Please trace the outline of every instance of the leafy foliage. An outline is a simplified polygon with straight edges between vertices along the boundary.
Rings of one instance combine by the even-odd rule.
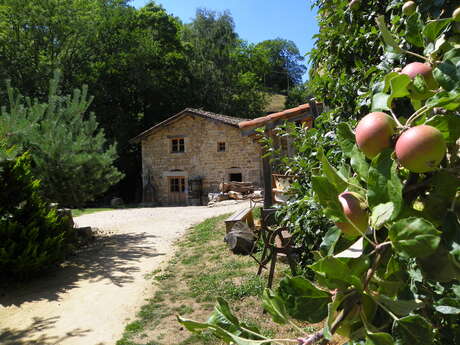
[[[27,153],[18,157],[0,160],[0,181],[2,187],[0,193],[0,272],[4,279],[14,277],[23,279],[35,274],[64,258],[70,248],[70,241],[73,232],[68,226],[68,220],[58,216],[56,209],[51,209],[41,197],[39,191],[40,182],[32,176],[31,167],[31,158]]]
[[[99,128],[94,114],[85,114],[92,100],[87,94],[87,86],[80,90],[76,89],[72,96],[61,96],[59,90],[59,76],[58,73],[50,83],[49,95],[46,103],[23,97],[8,86],[9,104],[1,108],[0,125],[0,136],[6,139],[7,145],[19,147],[30,152],[34,164],[33,172],[42,182],[41,188],[43,197],[66,206],[80,206],[107,190],[111,185],[119,181],[122,175],[112,166],[116,156],[114,145],[107,147],[104,133]]]
[[[289,68],[290,87],[295,85],[302,69],[302,58],[294,44],[280,39],[273,40],[273,44],[281,44],[279,49],[247,43],[236,34],[232,17],[227,13],[220,14],[205,9],[199,10],[191,24],[184,24],[153,1],[138,9],[131,6],[129,0],[4,0],[0,7],[0,80],[7,79],[27,97],[43,99],[47,96],[49,80],[56,69],[62,70],[62,89],[64,94],[72,94],[73,90],[86,84],[94,99],[89,109],[96,114],[97,120],[110,142],[117,142],[117,167],[126,177],[108,191],[109,195],[119,194],[127,201],[138,201],[142,186],[138,173],[141,169],[140,148],[128,141],[139,133],[187,107],[203,108],[219,113],[248,118],[263,115],[266,100],[264,75],[273,75],[285,80]],[[8,95],[0,89],[0,100],[2,104],[7,101]]]
[[[286,277],[276,292],[267,291],[264,296],[265,309],[273,315],[273,321],[298,327],[300,337],[296,340],[299,344],[308,345],[329,340],[337,333],[350,339],[349,344],[460,344],[460,330],[458,322],[460,295],[459,229],[458,199],[460,190],[458,134],[456,124],[460,116],[460,80],[457,76],[457,43],[452,19],[453,4],[448,1],[430,2],[421,0],[414,14],[407,17],[399,14],[403,1],[359,3],[352,7],[344,1],[320,1],[322,31],[319,43],[327,51],[338,50],[329,57],[318,51],[314,52],[319,61],[329,64],[326,70],[332,74],[316,76],[312,86],[317,90],[335,91],[325,97],[326,102],[338,104],[334,110],[321,116],[316,130],[306,130],[311,134],[299,135],[294,131],[280,133],[294,136],[298,154],[281,162],[290,174],[299,166],[306,169],[306,179],[299,175],[298,180],[310,188],[289,205],[285,214],[294,214],[298,200],[304,199],[317,204],[322,214],[316,214],[316,220],[325,219],[328,225],[334,222],[353,222],[338,198],[343,191],[352,192],[364,202],[359,207],[370,216],[367,231],[350,236],[331,226],[324,237],[308,267],[315,274],[304,277]],[[447,142],[445,156],[435,169],[425,172],[412,172],[402,166],[393,149],[401,134],[413,126],[428,124],[438,129]],[[350,118],[372,110],[383,110],[393,117],[398,129],[389,147],[370,160],[361,153],[350,125],[355,125]],[[423,61],[433,69],[434,83],[425,76],[410,77],[391,70],[398,63],[407,64],[415,59]],[[303,331],[291,318],[317,322],[316,315],[325,322],[323,330],[303,338]],[[356,56],[356,61],[343,60],[341,68],[337,60],[347,49]],[[334,85],[330,84],[335,77],[332,65],[344,73]],[[349,31],[356,36],[354,40],[343,34],[345,23],[350,26]],[[374,44],[377,58],[362,49]],[[360,92],[360,102],[346,103],[348,97],[355,99]],[[296,191],[303,186],[298,181],[292,189]],[[336,143],[328,145],[325,138],[335,139]],[[299,231],[313,234],[311,227]],[[245,344],[244,340],[231,340],[237,344]],[[333,134],[331,124],[338,125]],[[375,59],[375,68],[368,65]],[[281,339],[269,339],[280,344]],[[315,143],[309,139],[317,135]],[[303,154],[311,157],[299,159]],[[359,35],[358,26],[364,29]]]

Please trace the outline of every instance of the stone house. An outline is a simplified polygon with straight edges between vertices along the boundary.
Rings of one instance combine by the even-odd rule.
[[[220,182],[237,181],[251,182],[258,186],[262,183],[262,168],[261,147],[258,143],[256,138],[242,135],[238,123],[246,120],[196,109],[186,108],[177,114],[143,132],[130,141],[136,143],[141,143],[142,149],[142,162],[143,196],[144,202],[151,202],[162,205],[195,205],[204,202],[207,193],[219,191]]]

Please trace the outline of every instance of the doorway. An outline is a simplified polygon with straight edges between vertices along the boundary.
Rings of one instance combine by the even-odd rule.
[[[232,182],[242,182],[242,173],[230,173],[229,176],[229,180]]]
[[[173,177],[168,177],[169,183],[169,190],[168,201],[170,205],[178,206],[181,205],[186,205],[186,195],[185,176],[175,176]]]

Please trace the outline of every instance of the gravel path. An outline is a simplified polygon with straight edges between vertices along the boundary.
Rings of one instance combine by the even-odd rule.
[[[106,235],[92,246],[81,252],[62,268],[29,284],[24,287],[0,291],[0,345],[23,345],[27,344],[44,345],[112,345],[120,338],[126,324],[133,319],[140,306],[144,304],[144,299],[152,295],[153,285],[144,276],[155,270],[161,263],[169,258],[173,251],[172,245],[191,225],[196,224],[207,218],[235,211],[248,206],[246,202],[237,204],[228,202],[223,205],[210,208],[206,207],[173,207],[128,209],[95,213],[74,218],[77,226],[90,226],[98,228]]]

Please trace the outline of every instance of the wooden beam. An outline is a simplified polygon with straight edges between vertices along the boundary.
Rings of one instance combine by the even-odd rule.
[[[264,208],[266,209],[271,207],[272,205],[272,173],[270,161],[270,157],[265,155],[267,152],[266,153],[264,149],[263,156],[264,154],[263,161],[263,170],[264,192]],[[267,137],[271,134],[269,130],[265,130],[265,134]]]

